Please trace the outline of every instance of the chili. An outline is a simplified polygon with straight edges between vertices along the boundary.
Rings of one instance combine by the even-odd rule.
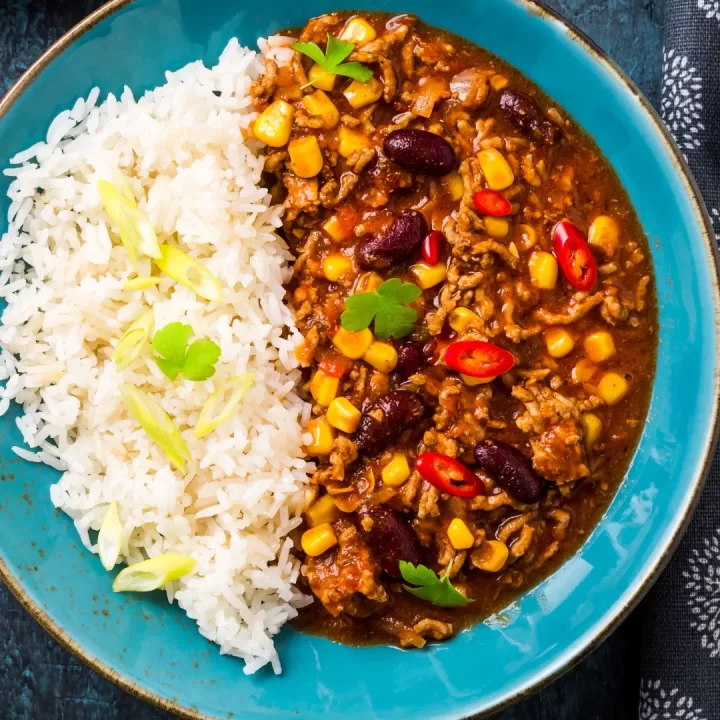
[[[433,452],[425,452],[418,456],[415,463],[415,468],[422,477],[442,492],[459,497],[472,498],[482,494],[484,490],[484,484],[481,478],[459,461],[445,454]]]
[[[571,221],[563,220],[555,225],[552,233],[554,249],[558,262],[570,285],[578,290],[588,292],[594,287],[597,279],[597,265],[589,246],[579,229]]]
[[[483,189],[473,195],[473,202],[477,210],[484,214],[499,217],[506,216],[510,214],[512,210],[511,202],[501,193],[497,191],[489,189]]]
[[[444,362],[452,369],[458,372],[472,377],[485,378],[495,377],[507,372],[515,365],[515,357],[506,350],[489,342],[469,340],[470,341],[458,341],[450,344],[444,352]]]
[[[423,259],[430,265],[437,265],[440,261],[442,252],[442,248],[445,241],[445,237],[443,233],[439,231],[433,231],[427,235],[422,245],[421,251]]]

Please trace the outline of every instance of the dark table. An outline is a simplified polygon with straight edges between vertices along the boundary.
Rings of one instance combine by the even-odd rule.
[[[4,651],[0,657],[0,720],[165,720],[172,716],[147,706],[98,676],[61,647],[36,624],[0,583],[0,644]],[[534,696],[497,715],[497,720],[626,720],[637,718],[638,657],[637,624],[632,617],[589,657],[559,680]],[[577,25],[613,57],[654,104],[658,105],[662,56],[662,26],[665,0],[549,0],[548,4]],[[58,37],[86,15],[103,4],[103,0],[0,0],[0,95]]]

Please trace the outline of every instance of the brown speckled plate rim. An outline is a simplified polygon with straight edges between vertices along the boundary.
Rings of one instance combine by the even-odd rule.
[[[587,631],[594,636],[584,644],[581,637],[575,644],[583,647],[570,650],[571,656],[557,661],[557,665],[508,697],[483,710],[476,718],[486,717],[528,696],[557,678],[582,660],[604,641],[646,594],[667,564],[689,524],[711,466],[714,451],[720,432],[718,397],[718,376],[716,372],[715,383],[715,406],[713,430],[705,449],[702,471],[693,481],[694,486],[683,513],[677,522],[665,549],[640,582],[639,586],[621,609],[598,631]],[[653,121],[660,139],[667,147],[677,170],[693,203],[696,217],[705,229],[703,240],[716,266],[713,280],[716,336],[716,346],[720,346],[720,258],[714,239],[714,231],[698,187],[677,146],[654,109],[636,86],[604,51],[571,23],[536,0],[512,0],[549,22],[559,24],[566,29],[571,40],[578,43],[634,95]],[[210,716],[163,697],[126,678],[87,652],[56,623],[29,595],[0,557],[0,577],[26,610],[45,630],[79,659],[103,677],[135,696],[160,708],[189,720],[215,720]],[[76,40],[100,22],[135,0],[111,0],[80,22],[60,38],[31,65],[0,101],[0,119],[46,67]]]

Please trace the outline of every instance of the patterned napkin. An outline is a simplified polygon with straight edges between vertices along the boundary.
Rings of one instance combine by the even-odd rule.
[[[640,612],[643,639],[639,712],[639,720],[720,720],[720,453],[717,453],[700,504],[689,529],[671,563],[649,595]],[[666,9],[661,115],[679,145],[698,183],[714,225],[716,236],[720,241],[720,0],[667,0]]]

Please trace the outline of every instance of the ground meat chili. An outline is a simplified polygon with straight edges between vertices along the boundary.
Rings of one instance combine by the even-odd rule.
[[[276,200],[284,203],[283,232],[296,258],[288,293],[304,342],[295,351],[305,371],[307,397],[313,404],[306,451],[318,464],[307,493],[304,521],[293,540],[304,558],[302,583],[318,599],[296,621],[299,628],[350,643],[391,642],[410,648],[448,637],[502,607],[551,572],[578,548],[610,501],[624,473],[644,423],[655,362],[657,317],[648,244],[616,175],[587,135],[521,74],[484,50],[418,22],[415,17],[341,12],[316,18],[291,36],[329,55],[346,48],[341,61],[371,69],[363,81],[328,72],[304,51],[284,65],[266,59],[266,71],[251,92],[260,115],[252,130],[267,146],[266,177]],[[407,563],[425,566],[453,583],[420,588],[402,573]],[[328,35],[354,43],[353,51],[333,40],[328,50]]]

